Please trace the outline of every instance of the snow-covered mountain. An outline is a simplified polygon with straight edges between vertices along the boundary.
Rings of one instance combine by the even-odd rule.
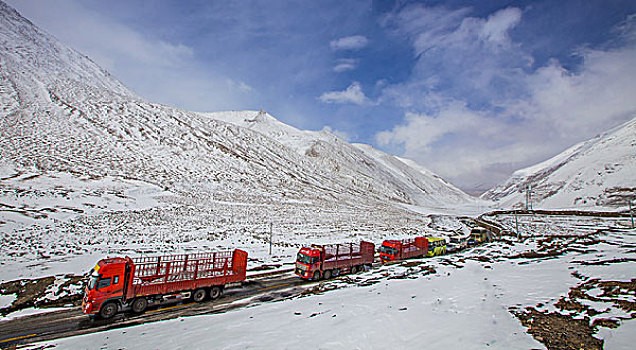
[[[499,201],[502,206],[525,206],[527,186],[530,186],[533,208],[619,207],[626,207],[629,199],[636,199],[636,117],[630,121],[624,124],[570,148],[555,157],[533,166],[516,171],[507,182],[484,193],[481,198]]]
[[[201,240],[215,241],[228,236],[246,237],[244,241],[260,240],[269,223],[287,234],[307,235],[313,232],[391,232],[408,222],[410,226],[425,226],[428,222],[423,216],[407,209],[411,206],[452,206],[472,199],[438,177],[414,164],[359,145],[351,145],[326,132],[302,131],[279,122],[271,116],[257,112],[200,114],[145,101],[85,56],[69,48],[35,26],[4,3],[0,2],[0,198],[0,243],[27,259],[36,247],[61,255],[86,251],[86,244],[105,244],[110,248],[117,242],[128,248],[131,242],[185,242]]]
[[[425,206],[448,206],[471,201],[472,198],[440,177],[413,161],[389,155],[365,144],[349,144],[327,131],[312,131],[300,130],[279,121],[264,111],[231,111],[202,114],[208,117],[241,126],[261,133],[292,149],[302,157],[310,159],[317,167],[317,171],[324,172],[325,177],[338,177],[356,186],[366,188],[370,191],[388,194],[391,200],[403,203]]]

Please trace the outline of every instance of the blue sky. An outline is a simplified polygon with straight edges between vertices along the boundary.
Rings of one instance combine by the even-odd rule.
[[[282,121],[302,129],[329,129],[350,141],[369,143],[386,152],[411,158],[466,190],[486,189],[506,179],[515,170],[546,159],[573,145],[634,117],[636,107],[636,1],[574,1],[330,1],[191,1],[11,0],[7,1],[38,26],[95,60],[133,90],[152,101],[197,111],[263,109]]]

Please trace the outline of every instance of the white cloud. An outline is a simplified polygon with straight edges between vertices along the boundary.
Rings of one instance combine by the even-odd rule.
[[[506,179],[512,171],[546,159],[576,143],[589,138],[619,123],[636,116],[636,65],[636,47],[628,47],[610,51],[597,51],[589,50],[583,53],[584,62],[579,73],[575,74],[566,70],[555,61],[525,77],[525,83],[531,93],[527,98],[508,101],[500,106],[501,111],[496,113],[472,110],[463,102],[437,96],[439,105],[433,115],[406,113],[403,123],[376,135],[376,141],[382,146],[390,148],[402,148],[405,156],[420,162],[460,186],[467,188],[484,185],[488,187]]]
[[[509,40],[508,35],[508,31],[519,23],[521,19],[521,10],[517,8],[506,8],[495,13],[489,16],[487,20],[483,25],[478,36],[484,40],[501,43]]]
[[[356,69],[358,65],[358,59],[343,58],[342,59],[338,59],[337,62],[336,66],[334,66],[333,70],[338,73],[346,71],[354,70]]]
[[[337,39],[330,42],[330,47],[334,50],[358,50],[363,48],[367,46],[369,41],[365,36],[357,35],[355,36],[350,36]]]
[[[342,91],[336,91],[326,92],[322,94],[319,98],[322,102],[326,103],[335,104],[346,104],[350,103],[359,105],[363,105],[369,103],[368,99],[365,95],[359,82],[353,82],[346,90]]]
[[[380,22],[386,27],[392,28],[400,35],[404,35],[411,40],[414,44],[415,55],[419,55],[431,48],[444,43],[447,39],[448,34],[456,30],[470,10],[465,8],[454,10],[448,10],[442,7],[426,7],[419,5],[411,5],[399,12],[388,15]]]
[[[236,90],[241,91],[246,93],[254,91],[254,88],[242,81],[236,81],[229,79],[227,81],[229,87],[230,87]]]
[[[380,99],[385,102],[393,103],[402,108],[429,111],[438,107],[439,97],[432,99],[428,96],[443,90],[446,98],[461,99],[476,104],[495,105],[525,92],[522,82],[524,70],[529,69],[533,61],[531,57],[511,41],[508,32],[521,22],[521,11],[516,8],[508,8],[498,11],[486,18],[469,17],[469,9],[448,10],[442,7],[426,7],[417,5],[386,17],[383,23],[400,35],[406,37],[411,41],[416,60],[410,79],[402,83],[386,87]]]
[[[548,65],[541,68],[527,78],[527,84],[532,94],[530,99],[513,103],[507,107],[509,112],[543,123],[551,123],[564,138],[570,135],[584,135],[588,137],[605,130],[611,125],[624,120],[636,113],[636,49],[635,45],[609,51],[587,50],[581,53],[584,61],[581,71],[575,74],[567,70],[554,60]]]
[[[636,116],[636,41],[632,40],[636,29],[627,23],[620,26],[623,46],[613,45],[614,49],[598,50],[586,49],[578,52],[583,62],[574,73],[555,60],[536,70],[525,69],[533,59],[507,35],[521,20],[521,11],[511,8],[497,12],[486,19],[464,17],[456,27],[446,22],[433,29],[421,23],[417,26],[411,21],[402,22],[400,28],[424,28],[424,32],[411,32],[414,50],[421,53],[411,79],[401,84],[385,86],[380,102],[393,103],[408,110],[401,125],[376,134],[376,141],[384,148],[420,162],[463,188],[488,187],[504,180],[515,170],[549,158],[578,142],[582,141]],[[437,11],[435,18],[454,17],[452,12]],[[636,18],[631,18],[627,22],[636,22]]]

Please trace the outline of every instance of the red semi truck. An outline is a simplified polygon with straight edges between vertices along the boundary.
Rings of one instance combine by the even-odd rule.
[[[156,304],[169,300],[191,298],[198,303],[209,297],[215,299],[221,295],[225,284],[246,280],[247,254],[244,250],[229,251],[130,258],[130,257],[101,259],[91,271],[82,302],[82,311],[92,316],[98,315],[105,319],[110,318],[123,309],[129,307],[136,313],[142,313],[149,304]]]
[[[352,243],[321,245],[315,245],[301,248],[297,256],[295,273],[302,278],[317,280],[323,278],[327,279],[345,273],[355,273],[362,270],[373,262],[375,246],[372,242],[362,241],[359,243]]]
[[[416,238],[411,238],[399,240],[385,240],[379,249],[380,260],[384,263],[395,260],[399,260],[417,257],[421,257],[425,255],[428,249],[428,240],[424,237],[414,237]]]

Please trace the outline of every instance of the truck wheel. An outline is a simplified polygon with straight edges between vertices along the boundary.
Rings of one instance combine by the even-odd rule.
[[[133,301],[131,308],[134,313],[142,313],[147,308],[148,304],[148,303],[147,299],[142,297],[143,298],[138,298]]]
[[[358,270],[357,266],[352,266],[351,269],[351,274],[355,274],[359,271]]]
[[[100,316],[104,319],[109,319],[113,317],[118,311],[118,305],[114,302],[108,302],[104,305],[103,305],[100,311]]]
[[[329,279],[332,277],[332,273],[331,270],[326,270],[324,273],[324,279]]]
[[[210,294],[211,299],[214,300],[220,297],[222,293],[222,291],[220,287],[216,286],[211,289]]]
[[[201,288],[202,289],[198,289],[194,292],[193,299],[196,302],[200,302],[205,300],[206,296],[206,290]]]
[[[312,280],[316,281],[320,280],[320,273],[319,271],[315,271],[313,275]]]

